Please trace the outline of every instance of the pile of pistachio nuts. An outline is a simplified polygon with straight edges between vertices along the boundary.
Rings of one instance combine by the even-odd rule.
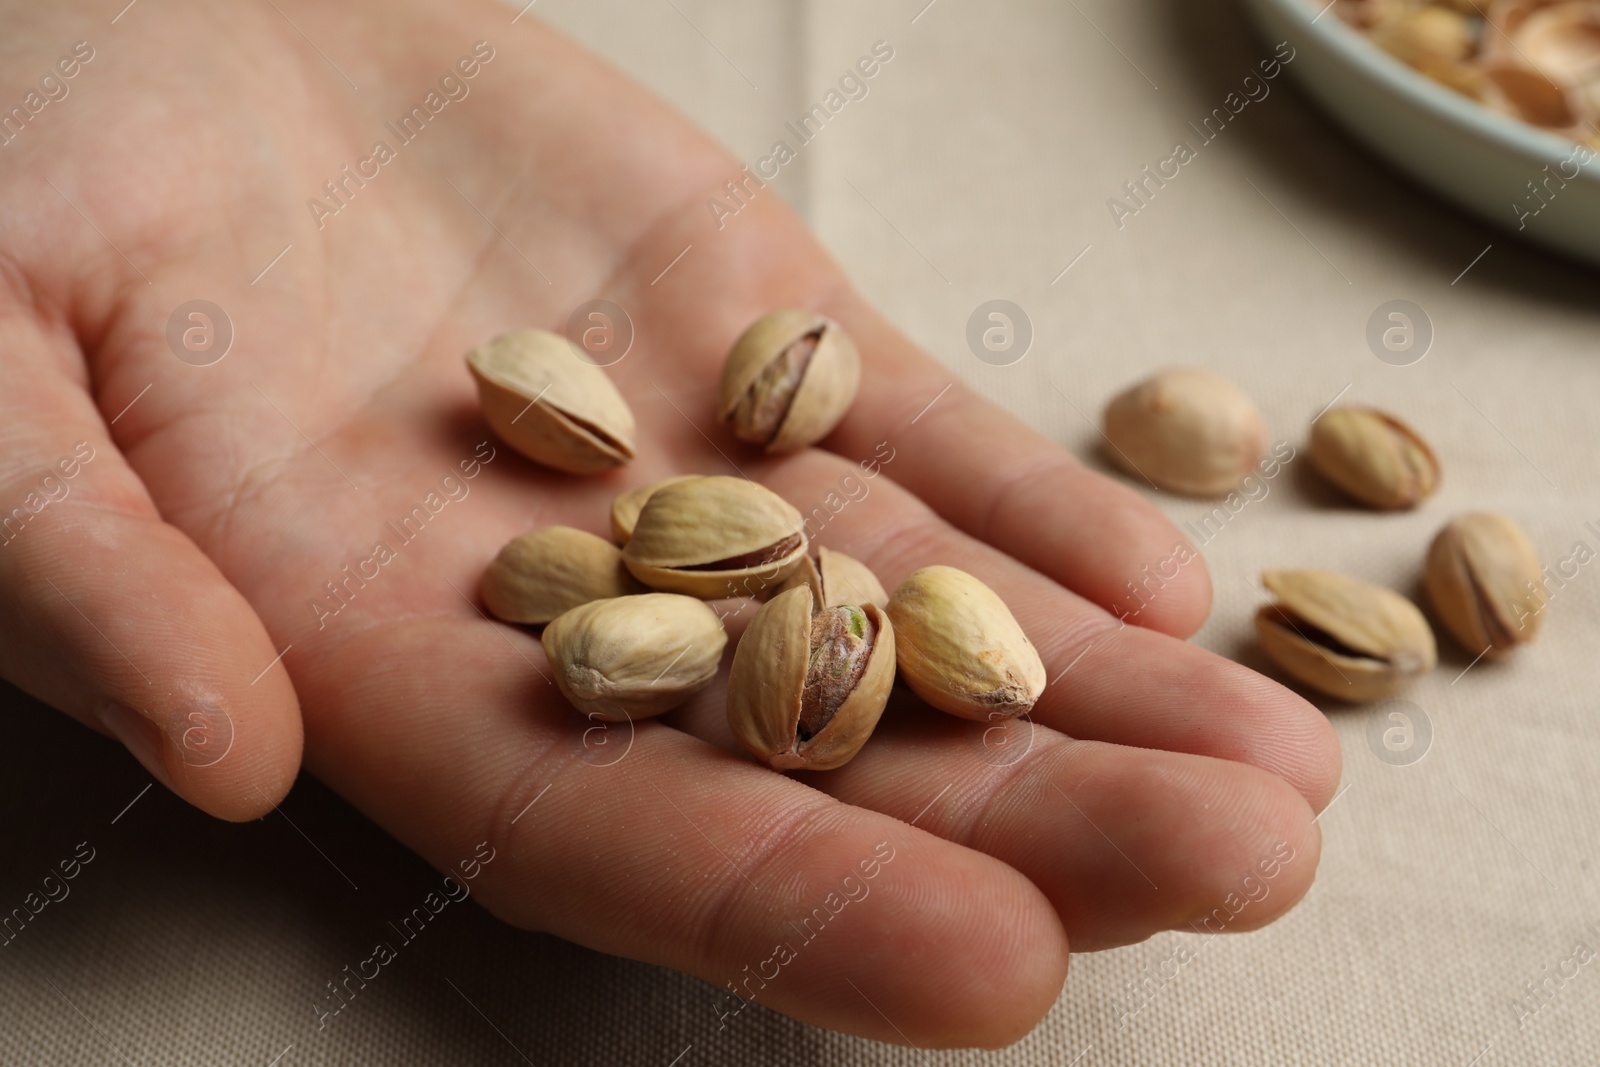
[[[929,705],[955,716],[987,722],[1021,716],[1035,705],[1047,681],[1040,656],[1000,597],[975,577],[949,566],[915,570],[889,595],[870,568],[842,553],[810,545],[800,511],[756,481],[719,475],[682,475],[621,493],[610,507],[611,540],[563,525],[534,529],[507,543],[487,567],[480,586],[487,610],[506,622],[537,627],[559,691],[579,712],[600,721],[631,721],[672,711],[714,681],[727,644],[724,613],[709,602],[762,600],[734,653],[725,703],[731,733],[753,756],[776,770],[838,768],[860,751],[881,718],[897,676]],[[507,444],[538,464],[572,474],[594,474],[625,464],[635,456],[635,422],[627,404],[601,368],[579,355],[564,336],[526,328],[494,339],[467,354],[487,422]],[[774,454],[805,447],[831,433],[854,401],[860,382],[860,354],[839,325],[809,310],[781,310],[759,318],[737,341],[723,365],[716,414],[736,438]]]
[[[1345,575],[1323,570],[1268,570],[1261,581],[1275,600],[1257,610],[1255,627],[1262,649],[1288,676],[1320,692],[1354,703],[1386,698],[1433,669],[1438,658],[1433,630],[1417,605],[1397,592]],[[1267,457],[1267,429],[1253,402],[1236,385],[1208,370],[1184,367],[1166,369],[1115,396],[1104,409],[1102,426],[1111,461],[1162,489],[1198,497],[1228,497],[1253,472],[1269,477],[1286,461],[1279,449]],[[1493,512],[1471,512],[1454,516],[1439,530],[1426,553],[1424,585],[1437,620],[1472,657],[1499,656],[1535,638],[1543,615],[1543,568],[1532,542],[1512,518]],[[1364,407],[1333,407],[1312,421],[1307,454],[1319,475],[1353,501],[1381,512],[1416,508],[1438,488],[1442,471],[1435,452],[1414,429],[1390,413]]]
[[[1587,147],[1579,162],[1588,162],[1600,141],[1600,6],[1590,0],[1334,0],[1334,12],[1384,50],[1435,81],[1498,112],[1537,127],[1560,133]],[[1324,0],[1307,0],[1312,7],[1325,10]]]

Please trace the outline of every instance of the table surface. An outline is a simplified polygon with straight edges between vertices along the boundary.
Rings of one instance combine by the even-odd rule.
[[[1550,562],[1600,545],[1596,276],[1464,218],[1365,154],[1280,77],[1134,213],[1112,211],[1124,183],[1165,158],[1270,53],[1233,6],[1167,0],[800,2],[545,0],[535,10],[664,95],[751,162],[879,39],[895,57],[774,182],[877,303],[962,380],[1098,466],[1094,413],[1124,384],[1173,361],[1211,366],[1249,387],[1277,438],[1300,443],[1308,419],[1336,397],[1402,411],[1434,441],[1448,472],[1439,495],[1416,513],[1377,517],[1340,506],[1296,464],[1203,548],[1217,584],[1216,610],[1197,642],[1260,667],[1249,626],[1263,566],[1325,566],[1414,591],[1427,541],[1450,512],[1483,507],[1515,515]],[[406,913],[438,876],[315,781],[303,777],[278,814],[242,827],[210,822],[164,792],[120,749],[9,690],[0,724],[12,761],[0,782],[0,903],[9,908],[76,849],[94,859],[0,956],[0,1061],[9,1063],[484,1064],[996,1063],[1001,1064],[1541,1064],[1578,1062],[1600,1035],[1600,971],[1576,945],[1600,946],[1597,634],[1600,567],[1574,567],[1536,644],[1504,663],[1478,663],[1446,646],[1439,670],[1407,694],[1419,740],[1404,758],[1383,748],[1372,709],[1328,708],[1346,754],[1344,791],[1321,820],[1326,842],[1318,884],[1298,908],[1264,932],[1206,940],[1184,933],[1078,959],[1057,1006],[1035,1033],[1004,1053],[921,1053],[825,1033],[756,1007],[718,1032],[715,990],[700,981],[505,927],[475,907],[452,908],[324,1030],[315,1025],[325,982],[362,955],[381,916]],[[1419,304],[1434,328],[1431,351],[1409,367],[1380,362],[1365,340],[1369,317],[1396,298]],[[977,359],[966,338],[972,311],[996,297],[1015,302],[1032,325],[1032,348],[1008,367]],[[1198,521],[1210,506],[1152,493],[1175,521]]]

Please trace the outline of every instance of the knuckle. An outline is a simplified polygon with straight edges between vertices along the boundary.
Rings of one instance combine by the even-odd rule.
[[[982,505],[972,528],[975,536],[984,541],[991,541],[1002,516],[1010,516],[1014,525],[1016,515],[1037,509],[1040,501],[1060,497],[1052,491],[1051,483],[1059,476],[1065,481],[1065,476],[1077,466],[1077,461],[1064,453],[1052,449],[1042,455],[1015,461],[1000,473],[991,487],[986,505]]]
[[[520,765],[497,791],[477,836],[497,856],[523,857],[538,856],[548,847],[546,841],[533,840],[539,835],[549,836],[549,821],[525,817],[540,803],[547,801],[555,808],[554,798],[546,798],[546,792],[560,796],[573,776],[574,767],[584,768],[584,748],[572,741],[572,727],[565,723],[553,729],[539,732],[529,746]],[[524,928],[533,929],[542,918],[512,886],[503,899],[498,893],[485,895],[485,902],[492,912]],[[501,885],[513,865],[502,865],[489,873],[499,876],[488,883],[492,886]],[[497,903],[498,898],[512,903]]]
[[[740,873],[710,882],[704,899],[696,909],[699,924],[691,936],[691,957],[702,975],[714,974],[718,968],[731,966],[730,953],[737,951],[741,933],[771,913],[771,901],[790,897],[781,888],[786,876],[780,868],[786,865],[802,870],[809,866],[807,858],[817,840],[829,837],[841,817],[837,805],[821,798],[801,801],[737,824],[737,846],[718,846]]]
[[[943,817],[947,829],[939,835],[975,849],[1000,854],[997,844],[1012,840],[1019,827],[1036,821],[1041,796],[1048,803],[1055,791],[1088,781],[1083,772],[1084,759],[1093,751],[1093,743],[1074,739],[1044,727],[1036,727],[1029,757],[1001,767],[986,767],[980,780],[955,803],[946,805]]]

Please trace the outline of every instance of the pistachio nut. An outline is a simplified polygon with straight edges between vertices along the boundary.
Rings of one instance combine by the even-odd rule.
[[[1459,12],[1437,5],[1408,11],[1373,28],[1369,34],[1378,46],[1408,64],[1426,72],[1435,67],[1446,67],[1463,63],[1474,49],[1474,33],[1467,17]]]
[[[1226,495],[1258,464],[1268,441],[1265,426],[1251,399],[1223,377],[1201,368],[1178,367],[1166,369],[1114,397],[1104,409],[1102,430],[1109,447],[1108,457],[1120,468],[1163,489],[1194,496],[1211,497]]]
[[[477,382],[483,412],[491,427],[509,446],[537,463],[573,474],[592,474],[627,463],[635,454],[635,422],[631,410],[602,370],[576,354],[566,338],[539,329],[522,329],[496,338],[466,354],[467,364]]]
[[[506,543],[485,571],[480,588],[488,611],[504,621],[528,625],[543,625],[572,608],[591,601],[643,593],[648,590],[627,571],[617,547],[595,535],[562,525],[533,530]]]
[[[612,505],[610,517],[613,539],[618,546],[625,546],[631,536],[639,514],[650,495],[663,486],[699,476],[693,475],[683,475],[669,478],[627,491],[617,496]]]
[[[740,440],[763,447],[769,453],[786,452],[812,444],[827,435],[843,417],[858,393],[861,363],[854,343],[837,324],[816,312],[792,309],[772,312],[758,319],[736,342],[724,364],[719,389],[719,417]]]
[[[542,642],[561,693],[580,711],[601,721],[629,721],[659,715],[679,706],[713,681],[728,637],[716,612],[701,600],[669,594],[645,594],[593,601],[558,616],[543,631]]]
[[[1447,630],[1471,653],[1501,654],[1536,637],[1544,606],[1541,559],[1530,541],[1513,519],[1497,513],[1477,512],[1457,516],[1436,535],[1428,553],[1425,584],[1434,609]]]
[[[756,595],[772,588],[798,566],[806,554],[807,542],[801,515],[783,499],[756,482],[727,476],[694,477],[660,487],[648,497],[623,552],[624,563],[636,578],[653,588],[708,599]]]
[[[1355,499],[1371,507],[1386,510],[1412,508],[1434,492],[1440,482],[1440,465],[1433,451],[1415,431],[1397,418],[1375,409],[1340,407],[1326,411],[1312,426],[1309,453],[1313,466],[1329,481]]]
[[[1278,601],[1261,607],[1255,617],[1255,628],[1264,651],[1283,670],[1299,682],[1326,694],[1355,703],[1385,698],[1433,669],[1437,659],[1434,636],[1420,610],[1401,594],[1338,573],[1321,570],[1274,570],[1263,573],[1263,583]]]
[[[1039,655],[999,595],[973,576],[950,566],[932,566],[917,570],[900,583],[890,600],[886,611],[895,628],[898,664],[902,677],[916,694],[936,708],[959,717],[981,721],[1012,718],[1029,712],[1046,686],[1046,672]]]
[[[1594,147],[1594,122],[1600,118],[1600,80],[1595,77],[1596,64],[1600,59],[1600,37],[1594,5],[1576,0],[1555,3],[1550,0],[1500,0],[1491,7],[1495,32],[1483,34],[1475,66],[1483,67],[1486,85],[1481,97],[1487,105],[1536,126],[1561,131]]]
[[[729,678],[727,707],[730,728],[742,746],[773,769],[829,770],[847,763],[867,741],[882,714],[893,685],[896,658],[894,630],[883,610],[872,604],[825,607],[815,612],[810,588],[799,585],[763,604],[737,647]]]
[[[802,584],[811,589],[815,603],[821,607],[873,604],[886,609],[889,598],[881,583],[868,567],[848,555],[819,546],[816,557],[805,557],[795,571],[777,587],[776,593],[782,593]]]

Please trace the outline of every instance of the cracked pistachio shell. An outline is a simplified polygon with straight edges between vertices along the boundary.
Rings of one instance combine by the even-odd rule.
[[[815,557],[807,556],[790,576],[777,587],[776,593],[780,594],[801,585],[810,587],[815,603],[821,607],[873,604],[886,609],[889,598],[881,583],[869,568],[849,555],[819,546]]]
[[[1425,71],[1463,67],[1474,48],[1474,32],[1464,13],[1441,6],[1420,6],[1411,10],[1399,10],[1367,31],[1375,44],[1409,65]]]
[[[1265,426],[1251,399],[1225,378],[1201,368],[1178,367],[1164,370],[1113,398],[1104,410],[1102,429],[1108,444],[1107,457],[1127,473],[1169,491],[1200,497],[1226,496],[1257,465],[1268,442]]]
[[[1469,651],[1497,656],[1535,638],[1542,618],[1543,569],[1536,549],[1515,521],[1498,513],[1478,512],[1457,516],[1438,533],[1430,547],[1426,568],[1426,587],[1435,611],[1447,630]]]
[[[774,769],[829,770],[847,763],[867,741],[880,718],[893,686],[896,657],[895,631],[885,613],[874,604],[836,608],[866,620],[871,632],[870,644],[856,644],[855,683],[834,692],[832,700],[844,697],[819,730],[810,733],[803,725],[808,689],[826,685],[839,664],[812,649],[813,630],[825,616],[814,612],[811,590],[803,585],[776,596],[761,607],[737,647],[729,678],[727,707],[730,729],[745,749]]]
[[[826,436],[844,416],[857,395],[860,379],[860,358],[854,343],[837,324],[816,312],[792,309],[772,312],[757,320],[738,340],[727,357],[719,384],[718,416],[740,440],[763,447],[769,453],[787,452],[810,445]]]
[[[569,527],[555,526],[535,530],[508,541],[485,571],[481,585],[484,602],[492,614],[505,621],[528,625],[543,625],[572,608],[591,601],[643,593],[648,590],[625,569],[619,548],[595,535]]]
[[[1287,675],[1320,692],[1354,703],[1386,698],[1433,669],[1437,659],[1434,636],[1419,608],[1401,594],[1338,573],[1320,570],[1274,570],[1263,573],[1263,583],[1277,601],[1259,608],[1254,622],[1263,650]]]
[[[978,722],[1017,717],[1030,711],[1046,686],[1046,670],[1037,652],[1003,601],[992,589],[971,575],[949,566],[932,566],[915,571],[897,587],[886,610],[895,627],[898,662],[902,677],[916,694],[939,710]]]
[[[670,594],[648,593],[587,603],[558,616],[543,631],[542,642],[561,693],[582,713],[603,721],[628,721],[660,715],[681,705],[714,680],[727,639],[720,617],[703,601]]]
[[[1312,463],[1324,477],[1353,498],[1373,508],[1387,510],[1413,508],[1436,490],[1440,480],[1440,465],[1432,449],[1412,428],[1390,415],[1374,409],[1343,407],[1328,410],[1312,426],[1309,452]]]
[[[613,538],[617,546],[625,546],[631,536],[639,515],[650,495],[663,486],[699,476],[693,475],[683,475],[669,478],[626,491],[615,498],[611,510],[610,519]]]
[[[728,476],[693,477],[660,487],[648,497],[623,552],[624,562],[634,576],[651,588],[709,599],[754,595],[774,587],[798,566],[808,550],[801,515],[783,499],[756,482]]]
[[[539,464],[573,474],[593,474],[627,463],[635,454],[635,421],[630,409],[603,370],[577,355],[565,338],[543,330],[525,329],[500,336],[466,354],[467,363],[478,385],[482,410],[491,427],[509,446]]]

